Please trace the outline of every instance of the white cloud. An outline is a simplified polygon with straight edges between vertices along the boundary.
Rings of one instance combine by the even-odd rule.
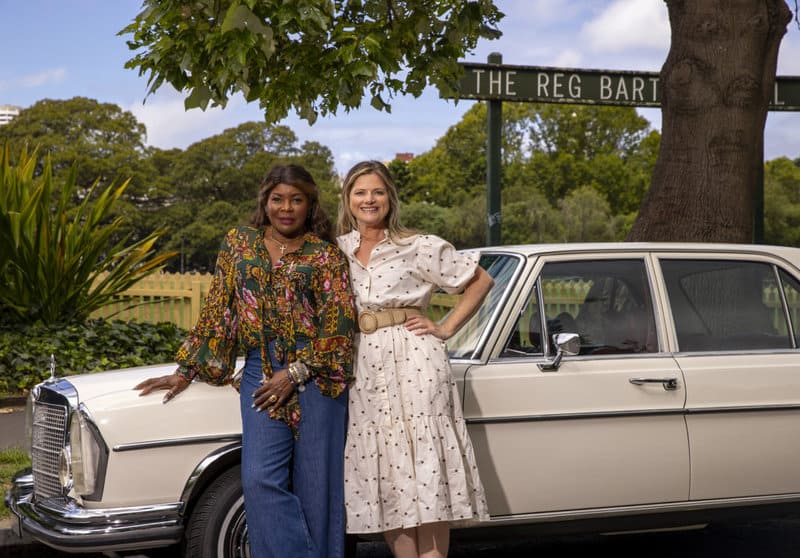
[[[583,25],[580,35],[586,38],[590,49],[600,52],[633,52],[641,48],[667,51],[670,41],[670,30],[666,5],[662,0],[615,0],[594,19]]]
[[[556,67],[566,68],[573,67],[580,67],[583,61],[583,56],[581,52],[572,48],[567,48],[567,49],[557,54],[553,62]]]
[[[26,75],[8,80],[4,80],[0,81],[0,91],[15,88],[31,88],[40,87],[44,85],[61,82],[63,81],[67,74],[65,68],[57,68],[53,69],[49,69],[33,74]]]
[[[147,144],[164,149],[175,148],[185,149],[189,145],[201,139],[210,137],[248,120],[259,120],[261,116],[256,107],[248,107],[238,96],[232,99],[225,110],[218,108],[210,108],[205,111],[198,109],[184,110],[184,97],[170,87],[165,87],[156,94],[147,98],[145,103],[137,102],[130,105],[126,108],[141,122],[147,127]]]

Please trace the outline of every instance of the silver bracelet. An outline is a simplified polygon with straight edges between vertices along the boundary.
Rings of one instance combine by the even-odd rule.
[[[308,369],[304,363],[297,361],[290,363],[287,370],[290,381],[300,393],[305,390],[305,384],[310,375]]]

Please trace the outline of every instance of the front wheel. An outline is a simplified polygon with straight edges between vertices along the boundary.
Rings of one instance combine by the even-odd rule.
[[[189,520],[186,530],[185,556],[193,558],[229,558],[250,557],[250,553],[241,480],[241,467],[237,465],[219,476],[202,494]]]

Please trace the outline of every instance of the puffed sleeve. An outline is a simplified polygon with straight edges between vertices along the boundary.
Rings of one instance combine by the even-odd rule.
[[[237,354],[237,346],[239,321],[234,302],[236,294],[235,268],[233,244],[236,238],[236,229],[227,233],[219,251],[210,289],[196,324],[189,333],[177,352],[176,360],[179,365],[177,373],[189,379],[198,378],[211,384],[222,385],[230,381],[229,377],[234,371]]]
[[[479,259],[479,254],[475,252],[459,253],[452,244],[443,239],[433,235],[421,235],[417,241],[417,269],[423,278],[449,294],[460,293],[475,274]]]
[[[340,249],[333,245],[328,245],[321,257],[320,265],[315,266],[310,287],[318,304],[315,311],[318,335],[310,341],[309,345],[298,351],[297,358],[306,364],[314,377],[322,379],[326,388],[332,390],[331,396],[336,397],[353,379],[353,342],[355,330],[355,306],[351,288],[347,261]]]

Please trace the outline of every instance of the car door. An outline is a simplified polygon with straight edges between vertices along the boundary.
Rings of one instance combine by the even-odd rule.
[[[566,255],[539,257],[527,277],[512,288],[520,295],[504,314],[505,322],[497,324],[497,344],[486,364],[473,364],[467,369],[464,382],[464,408],[492,516],[684,501],[688,499],[689,463],[686,427],[682,416],[685,396],[684,382],[673,358],[661,349],[659,338],[664,325],[652,293],[651,268],[646,254],[589,254],[578,257]],[[564,357],[556,370],[545,369],[555,353],[550,335],[560,332],[578,333],[581,339],[580,355]]]
[[[674,321],[675,356],[686,381],[686,415],[691,457],[691,500],[766,496],[800,492],[800,388],[800,352],[796,347],[798,282],[782,261],[763,255],[723,254],[666,254],[658,257]],[[787,301],[795,301],[791,320]]]

